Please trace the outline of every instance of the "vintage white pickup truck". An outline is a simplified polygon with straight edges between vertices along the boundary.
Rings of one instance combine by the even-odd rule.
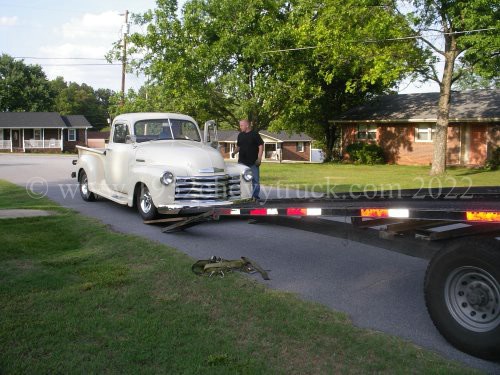
[[[99,196],[130,207],[136,206],[144,220],[152,220],[160,214],[182,214],[200,207],[226,204],[251,198],[252,181],[252,172],[248,167],[234,163],[226,163],[216,147],[217,130],[214,122],[210,121],[205,124],[203,138],[195,119],[185,115],[172,113],[133,113],[116,116],[112,124],[109,142],[104,150],[78,146],[78,158],[75,163],[77,170],[72,175],[78,178],[81,196],[86,201],[92,201]]]

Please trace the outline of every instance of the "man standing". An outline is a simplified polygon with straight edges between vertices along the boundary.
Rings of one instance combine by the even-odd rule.
[[[239,122],[240,130],[241,131],[238,135],[236,147],[232,155],[239,153],[238,162],[251,168],[253,174],[252,185],[253,189],[252,198],[256,200],[259,199],[260,188],[259,179],[259,167],[261,163],[264,146],[264,142],[258,133],[252,130],[249,120],[244,119]]]

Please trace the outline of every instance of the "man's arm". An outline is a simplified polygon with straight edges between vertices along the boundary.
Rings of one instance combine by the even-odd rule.
[[[236,146],[233,151],[232,154],[233,159],[237,153],[239,153],[240,148],[238,148],[240,147],[236,145]]]
[[[262,159],[263,152],[264,148],[264,145],[262,144],[260,145],[259,146],[258,153],[258,157],[255,163],[258,166],[260,166]]]

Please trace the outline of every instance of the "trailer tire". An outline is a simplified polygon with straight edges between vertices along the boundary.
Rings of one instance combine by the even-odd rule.
[[[141,184],[141,185],[137,192],[136,199],[136,204],[139,212],[143,220],[155,220],[158,216],[158,212],[156,207],[153,202],[150,192],[148,188],[145,184]]]
[[[79,188],[80,194],[83,200],[87,202],[91,202],[95,201],[96,197],[95,194],[90,191],[88,185],[88,178],[85,171],[83,169],[80,173],[79,178]]]
[[[478,357],[491,360],[500,359],[500,257],[499,242],[494,239],[482,241],[473,238],[454,243],[437,253],[428,266],[425,278],[424,289],[427,309],[434,324],[441,334],[453,345],[460,350]]]

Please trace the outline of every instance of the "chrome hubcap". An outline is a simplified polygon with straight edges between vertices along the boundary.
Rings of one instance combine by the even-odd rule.
[[[490,274],[481,268],[473,267],[462,267],[453,271],[447,279],[445,287],[445,296],[447,308],[456,321],[463,327],[475,332],[484,332],[489,331],[497,327],[500,323],[500,286],[498,281]]]
[[[86,176],[84,176],[82,180],[81,189],[81,190],[84,195],[88,195],[88,180]]]
[[[148,189],[145,186],[140,201],[141,210],[145,213],[149,213],[152,207],[152,199]]]

